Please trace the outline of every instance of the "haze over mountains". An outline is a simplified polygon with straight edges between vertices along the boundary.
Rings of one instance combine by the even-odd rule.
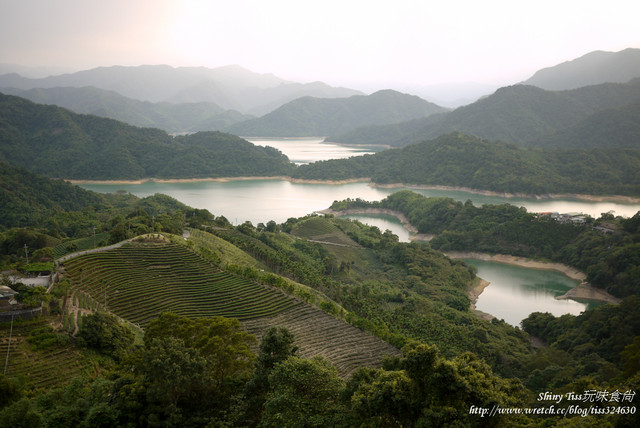
[[[324,136],[347,131],[363,126],[383,123],[390,124],[397,123],[417,118],[422,118],[447,110],[441,107],[415,96],[404,94],[390,90],[383,90],[368,96],[356,96],[340,99],[332,99],[309,97],[303,97],[286,104],[274,111],[260,118],[248,120],[228,127],[226,131],[239,135],[248,136],[279,137],[299,137]]]
[[[446,114],[446,109],[413,96],[387,90],[366,96],[355,90],[332,87],[321,82],[303,84],[287,81],[270,74],[255,73],[238,66],[228,66],[211,69],[200,67],[172,67],[164,65],[150,65],[134,67],[113,66],[35,79],[10,74],[0,75],[0,92],[21,96],[36,102],[59,105],[78,113],[94,114],[143,127],[156,127],[170,133],[222,130],[240,135],[280,137],[330,135],[333,141],[349,144],[376,144],[399,146],[417,142],[453,131],[459,131],[487,138],[526,144],[554,146],[558,138],[555,133],[582,134],[567,129],[588,120],[589,115],[613,108],[606,116],[607,126],[612,126],[618,114],[624,116],[627,130],[619,135],[635,135],[634,109],[625,105],[637,101],[633,87],[630,94],[612,95],[626,88],[609,86],[578,93],[555,93],[548,90],[614,82],[625,83],[633,77],[640,77],[640,49],[627,49],[620,52],[593,52],[577,59],[541,70],[524,82],[530,89],[520,85],[503,88],[484,98]],[[614,146],[625,146],[628,142],[613,142]],[[564,142],[564,146],[576,146],[576,143]],[[437,88],[421,88],[433,93]],[[611,96],[619,97],[619,101],[610,101]],[[481,95],[476,85],[475,96]]]
[[[54,104],[82,114],[91,114],[124,122],[136,126],[158,128],[170,133],[182,133],[223,129],[232,124],[252,118],[235,110],[226,110],[212,102],[174,103],[164,102],[154,103],[125,97],[114,91],[101,89],[94,87],[55,87],[53,88],[36,88],[25,90],[13,88],[2,88],[0,92],[10,95],[20,96],[34,102],[44,104]]]
[[[624,84],[608,83],[566,91],[547,91],[533,86],[517,85],[501,88],[493,94],[470,105],[459,108],[449,113],[440,114],[399,124],[364,127],[341,135],[332,135],[327,140],[347,144],[377,144],[395,146],[405,146],[456,131],[489,139],[516,143],[528,146],[551,147],[640,147],[640,123],[635,105],[640,101],[640,78]],[[592,115],[596,115],[598,121],[606,120],[607,124],[599,133],[600,140],[594,141],[595,135],[587,133],[586,129],[593,120]],[[559,133],[567,136],[574,135],[571,139],[558,139]]]
[[[287,81],[270,74],[258,74],[235,65],[211,69],[203,67],[182,67],[176,68],[165,65],[144,65],[136,67],[113,66],[96,68],[89,70],[37,79],[24,78],[14,73],[0,76],[0,87],[11,87],[19,89],[92,86],[97,88],[114,91],[126,97],[143,101],[181,103],[212,102],[227,110],[237,110],[246,114],[261,115],[289,101],[304,96],[312,96],[337,98],[360,94],[360,91],[343,88],[335,88],[320,82],[306,84]]]
[[[632,79],[640,76],[640,49],[631,48],[616,52],[594,51],[576,59],[559,64],[555,66],[542,69],[537,72],[530,78],[523,82],[523,84],[536,86],[548,90],[560,90],[575,89],[580,87],[605,83],[625,83]]]

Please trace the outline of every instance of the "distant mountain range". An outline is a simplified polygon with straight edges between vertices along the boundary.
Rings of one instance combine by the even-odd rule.
[[[92,87],[56,87],[54,88],[37,88],[26,90],[11,88],[0,88],[0,92],[10,95],[19,96],[41,104],[52,104],[69,109],[77,113],[89,114],[121,121],[138,127],[154,127],[170,133],[177,133],[219,130],[238,122],[253,118],[233,110],[226,110],[212,102],[183,103],[177,104],[165,102],[155,103],[124,97],[116,92]]]
[[[536,86],[548,90],[566,90],[605,83],[625,83],[640,76],[640,49],[630,48],[619,52],[594,51],[576,59],[559,64],[555,66],[542,69],[537,72],[522,84]]]
[[[89,70],[37,79],[26,78],[14,73],[0,76],[0,87],[22,89],[65,87],[93,87],[116,92],[125,97],[150,102],[192,103],[207,102],[214,103],[226,110],[236,110],[244,114],[260,116],[290,101],[303,96],[308,96],[338,98],[361,94],[361,92],[350,89],[332,87],[321,82],[303,84],[284,80],[270,74],[261,74],[250,71],[236,65],[226,66],[213,69],[202,67],[180,67],[176,68],[165,65],[145,65],[134,67],[115,66],[96,68]]]
[[[154,127],[172,133],[218,130],[246,136],[278,137],[329,136],[332,141],[350,144],[377,144],[401,146],[455,131],[492,139],[541,146],[561,145],[568,147],[604,144],[595,140],[595,134],[583,139],[592,115],[608,109],[607,126],[614,126],[616,114],[621,114],[625,129],[607,143],[619,147],[628,146],[630,136],[635,135],[634,109],[628,105],[638,102],[636,88],[630,88],[630,94],[616,94],[616,86],[600,87],[606,82],[624,83],[640,75],[640,49],[627,49],[620,52],[593,52],[582,57],[537,72],[523,84],[499,89],[493,94],[448,113],[446,109],[417,97],[389,90],[379,91],[368,96],[351,89],[333,87],[321,82],[303,84],[287,81],[271,74],[256,73],[235,65],[216,68],[149,65],[134,67],[112,66],[40,78],[26,78],[14,73],[0,76],[0,92],[21,96],[35,102],[59,105],[78,113],[93,114],[122,121],[139,127]],[[477,96],[490,88],[471,85],[455,97],[472,92]],[[438,88],[424,86],[420,95],[425,98]],[[574,126],[581,127],[582,131],[568,129]],[[560,89],[582,92],[556,92]],[[589,91],[585,86],[597,86]],[[611,101],[612,95],[620,101]]]
[[[364,126],[375,124],[389,124],[403,122],[411,119],[427,117],[433,114],[446,111],[446,109],[424,100],[416,96],[409,95],[390,90],[382,90],[368,96],[357,95],[348,98],[328,99],[309,97],[299,98],[284,105],[272,112],[262,117],[245,121],[228,127],[226,131],[237,135],[271,137],[291,137],[324,136],[348,131]]]
[[[547,91],[533,86],[517,85],[501,88],[493,94],[470,105],[459,108],[449,113],[445,113],[394,125],[381,125],[361,128],[348,133],[329,137],[329,141],[347,144],[377,144],[395,146],[405,146],[456,131],[489,139],[521,144],[527,146],[577,148],[602,147],[640,147],[640,124],[636,104],[640,103],[640,79],[635,79],[628,83],[622,84],[610,83],[585,87],[567,91]],[[594,123],[599,123],[606,127],[593,132]]]

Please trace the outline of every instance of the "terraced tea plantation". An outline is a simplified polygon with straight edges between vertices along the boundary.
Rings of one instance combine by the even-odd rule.
[[[270,326],[284,326],[294,334],[295,342],[299,347],[299,354],[306,359],[318,355],[328,358],[336,367],[340,376],[347,377],[360,367],[367,366],[371,367],[379,366],[383,355],[400,356],[400,351],[382,340],[335,318],[310,305],[300,305],[271,317],[242,322],[243,328],[259,339]]]
[[[291,234],[297,236],[303,237],[308,239],[331,243],[348,247],[359,247],[359,245],[336,227],[333,223],[322,217],[312,217],[298,224],[292,229]]]
[[[43,333],[43,331],[54,331],[49,327],[50,317],[24,321],[16,320],[11,330],[11,322],[0,323],[0,353],[2,357],[3,369],[6,363],[6,377],[21,379],[28,388],[45,388],[64,384],[80,374],[90,364],[80,351],[69,342],[58,342],[54,333]],[[40,350],[30,342],[37,335],[41,337],[46,335],[49,342],[44,347],[40,341]]]
[[[72,283],[72,287],[83,291],[115,314],[133,323],[143,326],[163,312],[168,311],[191,317],[223,316],[244,320],[270,316],[303,303],[280,291],[221,271],[184,246],[168,243],[131,243],[112,250],[80,256],[65,263],[66,272]]]
[[[347,376],[362,366],[380,367],[383,355],[399,355],[399,351],[387,343],[281,291],[221,271],[184,246],[170,243],[131,243],[116,249],[81,256],[65,262],[66,275],[72,282],[72,293],[80,291],[103,306],[105,302],[108,310],[135,324],[145,325],[165,310],[191,317],[222,316],[240,319],[245,329],[260,339],[269,326],[284,326],[293,332],[302,357],[323,355],[333,362],[342,376]]]

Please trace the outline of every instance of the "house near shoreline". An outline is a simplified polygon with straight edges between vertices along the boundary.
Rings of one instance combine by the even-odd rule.
[[[543,216],[547,216],[557,221],[562,223],[585,224],[587,221],[587,217],[585,214],[577,212],[564,213],[552,212],[542,212],[537,215]]]

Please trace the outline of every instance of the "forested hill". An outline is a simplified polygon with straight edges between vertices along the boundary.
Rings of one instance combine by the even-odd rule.
[[[492,95],[467,106],[461,107],[452,112],[394,125],[366,127],[340,135],[333,134],[328,140],[348,144],[378,144],[396,146],[403,146],[457,131],[483,138],[539,147],[543,146],[584,148],[589,147],[638,147],[640,140],[640,122],[633,122],[629,127],[628,116],[634,112],[633,105],[640,103],[640,78],[624,84],[610,83],[557,92],[547,91],[533,86],[519,85],[501,88]],[[585,124],[595,119],[607,110],[607,133],[594,140],[584,132]],[[562,132],[572,139],[558,139],[557,135]],[[623,135],[618,134],[618,126],[626,128]]]
[[[444,111],[445,109],[415,96],[404,94],[390,90],[382,90],[368,96],[354,96],[347,98],[335,98],[331,99],[310,97],[299,98],[286,104],[274,111],[260,118],[253,119],[230,126],[226,130],[237,135],[249,136],[284,137],[323,136],[347,132],[360,127],[376,124],[389,124],[402,122]]]
[[[54,104],[82,114],[91,114],[121,121],[136,126],[158,128],[170,133],[175,133],[217,130],[252,117],[242,114],[235,110],[225,110],[213,102],[171,103],[166,102],[156,103],[142,101],[122,96],[116,92],[93,87],[58,87],[54,88],[35,88],[27,90],[12,88],[0,88],[0,92],[25,98],[37,103],[46,104]]]
[[[611,52],[597,51],[591,52],[579,58],[537,71],[533,76],[523,83],[532,85],[549,90],[559,90],[570,89],[607,82],[614,82],[623,83],[640,76],[640,49],[629,48],[618,52]]]
[[[14,167],[4,163],[0,163],[0,226],[9,227],[20,227],[44,224],[46,220],[58,212],[79,211],[90,205],[98,204],[102,202],[101,196],[61,180],[53,180],[30,172],[22,168]]]
[[[438,138],[402,148],[348,159],[324,161],[300,166],[294,174],[295,179],[338,180],[367,177],[376,183],[397,183],[457,186],[502,192],[532,194],[566,193],[640,195],[640,149],[622,149],[564,150],[523,148],[514,144],[489,141],[457,133],[452,133]]]
[[[169,178],[198,178],[252,175],[257,176],[287,175],[292,167],[287,157],[273,148],[256,146],[236,136],[218,132],[206,132],[173,138],[161,130],[150,128],[138,128],[114,120],[78,114],[56,106],[34,104],[26,99],[0,94],[0,161],[56,178],[108,180],[112,179]]]

